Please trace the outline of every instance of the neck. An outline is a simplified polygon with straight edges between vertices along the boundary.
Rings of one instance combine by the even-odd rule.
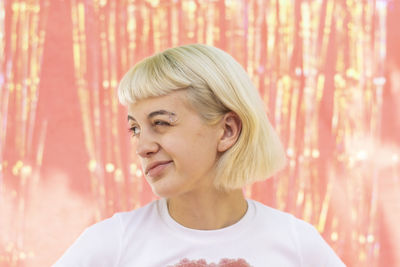
[[[207,189],[201,192],[186,194],[167,199],[169,215],[178,223],[188,228],[203,230],[211,230],[220,229],[231,225],[239,221],[245,214],[247,210],[247,203],[244,197],[241,189],[225,192]]]

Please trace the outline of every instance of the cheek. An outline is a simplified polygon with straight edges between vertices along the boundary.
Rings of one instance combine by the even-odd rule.
[[[189,141],[191,145],[188,145],[189,149],[187,155],[189,157],[199,165],[203,166],[208,168],[209,166],[214,164],[217,153],[217,147],[215,139],[212,134],[213,133],[202,131],[204,132],[199,132],[193,136],[193,138]]]
[[[140,164],[140,168],[142,171],[144,176],[145,172],[144,163],[144,159],[140,157],[139,156]],[[139,169],[139,165],[137,168]]]
[[[211,165],[215,162],[217,153],[217,146],[215,140],[210,133],[198,131],[194,132],[186,132],[186,134],[177,135],[172,138],[165,138],[162,145],[164,149],[175,161],[177,168],[196,168],[204,166],[205,167]]]

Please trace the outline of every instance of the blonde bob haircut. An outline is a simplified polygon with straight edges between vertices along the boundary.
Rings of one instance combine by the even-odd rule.
[[[144,59],[127,72],[120,82],[118,90],[119,101],[124,105],[132,104],[142,99],[166,95],[177,90],[187,90],[188,101],[209,125],[215,124],[228,112],[233,112],[238,115],[242,123],[241,133],[236,143],[221,155],[216,164],[216,177],[214,184],[217,188],[227,190],[240,188],[251,183],[268,178],[284,167],[286,163],[285,151],[276,133],[268,120],[263,103],[256,88],[255,88],[246,72],[238,62],[234,60],[232,56],[217,48],[202,44],[191,44],[168,49]]]

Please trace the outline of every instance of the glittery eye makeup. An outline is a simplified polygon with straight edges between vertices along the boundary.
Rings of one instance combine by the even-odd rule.
[[[168,119],[169,123],[173,123],[177,121],[177,115],[174,113],[169,111],[163,110],[156,110],[158,111],[151,112],[148,116],[149,119],[154,117],[158,115],[168,116]]]
[[[172,123],[177,121],[177,115],[173,112],[168,111],[164,110],[158,110],[150,113],[149,114],[147,117],[149,119],[150,119],[158,115],[167,115],[169,119],[169,122]],[[133,117],[129,115],[128,116],[128,121],[133,120],[131,121],[135,121],[137,120]]]
[[[164,110],[159,110],[151,112],[147,117],[151,121],[152,125],[154,127],[170,126],[178,120],[177,115],[173,112],[168,111]],[[137,136],[139,135],[141,130],[138,124],[133,124],[128,130],[132,135],[133,136]],[[135,118],[129,115],[128,116],[128,121],[136,122]],[[159,116],[165,118],[163,119],[157,119],[154,117]]]

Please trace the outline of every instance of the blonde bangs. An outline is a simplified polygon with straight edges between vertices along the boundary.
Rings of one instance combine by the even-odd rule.
[[[132,104],[143,99],[165,95],[174,91],[187,88],[191,85],[191,81],[185,78],[182,74],[180,69],[170,60],[166,54],[158,53],[137,63],[134,67],[125,74],[120,82],[118,89],[118,97],[122,105]]]

